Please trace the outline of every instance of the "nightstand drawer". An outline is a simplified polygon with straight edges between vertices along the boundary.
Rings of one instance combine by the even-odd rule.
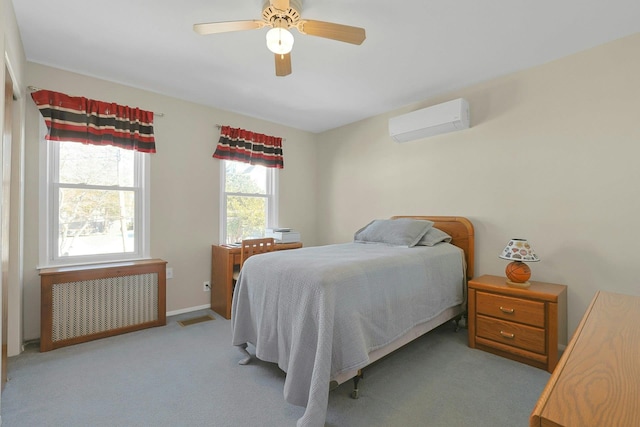
[[[477,313],[512,321],[526,324],[543,328],[545,327],[545,306],[543,302],[534,301],[493,294],[478,291],[476,294],[476,309]]]
[[[504,321],[493,318],[477,315],[477,336],[481,337],[510,346],[517,347],[537,353],[542,354],[546,354],[545,339],[545,330],[517,323]]]

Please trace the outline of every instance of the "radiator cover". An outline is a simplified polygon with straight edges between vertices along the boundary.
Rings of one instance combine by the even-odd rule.
[[[132,331],[166,324],[166,262],[161,260],[146,260],[105,265],[44,269],[40,272],[41,278],[41,351],[47,351],[64,346]]]

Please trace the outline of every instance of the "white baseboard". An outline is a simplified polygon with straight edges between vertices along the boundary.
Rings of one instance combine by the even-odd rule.
[[[186,308],[172,311],[166,313],[166,316],[172,316],[186,313],[210,308],[210,304],[205,304],[207,305],[204,305],[193,307]]]

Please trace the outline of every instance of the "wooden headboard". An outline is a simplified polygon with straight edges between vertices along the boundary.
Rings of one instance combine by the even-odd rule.
[[[462,249],[465,253],[467,278],[472,279],[474,272],[474,229],[472,224],[468,219],[463,217],[443,216],[394,216],[390,219],[408,218],[428,220],[434,222],[434,227],[438,228],[452,237],[452,244]]]

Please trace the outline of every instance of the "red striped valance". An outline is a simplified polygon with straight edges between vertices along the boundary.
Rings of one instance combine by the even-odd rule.
[[[228,126],[221,126],[220,137],[218,144],[213,157],[219,159],[236,161],[273,168],[283,169],[283,161],[282,138],[255,133],[250,131],[238,128],[232,128]]]
[[[93,100],[82,97],[72,97],[62,93],[44,90],[39,90],[31,94],[45,120],[48,131],[45,139],[55,141],[71,141],[97,145],[111,145],[126,149],[149,153],[156,153],[153,126],[154,113],[116,104]]]

